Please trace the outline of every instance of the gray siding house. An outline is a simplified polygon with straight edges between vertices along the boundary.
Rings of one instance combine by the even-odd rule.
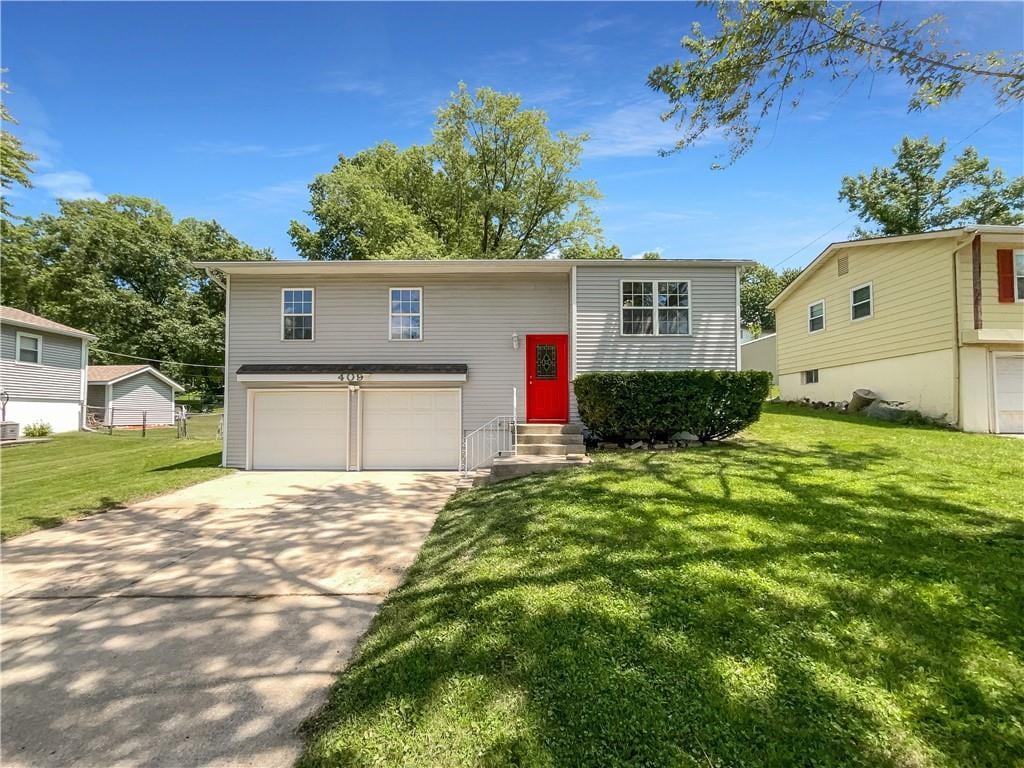
[[[55,433],[77,431],[83,424],[86,389],[85,370],[88,358],[88,343],[96,338],[88,333],[18,309],[0,305],[0,391],[8,396],[5,412],[6,420],[18,423],[20,433],[30,424],[47,423]]]
[[[174,424],[174,393],[184,391],[183,387],[148,365],[102,365],[87,367],[88,385],[87,401],[90,415],[100,424],[115,426],[128,426]]]
[[[571,384],[576,375],[590,371],[708,369],[737,370],[739,363],[738,271],[747,261],[685,260],[639,261],[407,261],[339,262],[198,262],[227,292],[226,330],[224,464],[246,469],[458,469],[466,437],[498,418],[514,416],[520,422],[563,424],[579,421]]]

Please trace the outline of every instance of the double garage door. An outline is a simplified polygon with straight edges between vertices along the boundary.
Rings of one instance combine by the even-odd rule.
[[[256,469],[344,470],[349,469],[458,469],[461,444],[461,408],[460,389],[364,389],[350,394],[347,389],[315,390],[254,390],[251,400],[251,468]]]

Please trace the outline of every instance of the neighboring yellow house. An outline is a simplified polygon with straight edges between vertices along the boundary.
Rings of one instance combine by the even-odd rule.
[[[885,399],[898,402],[971,432],[1024,433],[1024,227],[981,225],[912,235],[834,243],[824,250],[769,306],[776,312],[777,366],[782,400],[846,401],[857,387],[872,389]]]

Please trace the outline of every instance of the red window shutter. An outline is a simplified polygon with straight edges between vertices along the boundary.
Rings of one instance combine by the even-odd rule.
[[[1009,249],[1000,249],[996,251],[997,263],[998,289],[998,301],[1001,303],[1013,303],[1015,300],[1015,292],[1014,283],[1015,281],[1013,251]]]

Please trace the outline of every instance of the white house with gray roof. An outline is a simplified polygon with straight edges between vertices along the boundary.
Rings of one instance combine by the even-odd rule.
[[[478,260],[198,262],[227,293],[226,326],[224,464],[248,469],[455,469],[465,464],[469,444],[489,425],[536,425],[521,453],[554,453],[580,431],[571,382],[576,375],[591,371],[710,369],[736,370],[739,366],[739,271],[748,261],[666,260],[655,261]]]
[[[88,346],[96,337],[88,333],[15,308],[0,305],[0,393],[6,395],[5,420],[19,423],[19,432],[32,423],[46,423],[57,433],[78,430],[83,424],[86,393],[86,369],[88,357]]]

